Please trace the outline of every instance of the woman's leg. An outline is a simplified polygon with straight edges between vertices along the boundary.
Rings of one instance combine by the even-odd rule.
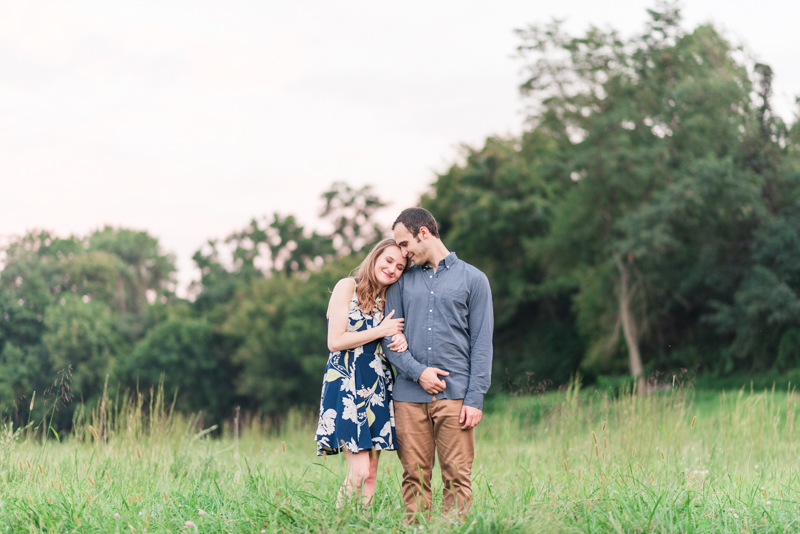
[[[379,450],[372,449],[368,452],[370,453],[369,462],[369,469],[367,477],[364,483],[362,497],[365,504],[370,504],[375,491],[378,466],[380,454]]]
[[[360,495],[365,504],[369,504],[375,491],[375,486],[379,456],[379,451],[370,450],[357,453],[353,453],[345,448],[344,452],[348,468],[347,476],[339,493],[339,498],[337,502],[337,506],[341,506],[344,495],[351,496],[356,495]]]

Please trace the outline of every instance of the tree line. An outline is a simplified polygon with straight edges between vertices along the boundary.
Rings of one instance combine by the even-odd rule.
[[[481,147],[464,148],[464,157],[437,177],[419,203],[437,216],[445,244],[488,274],[493,288],[496,320],[494,388],[519,391],[540,384],[560,385],[578,370],[589,380],[690,369],[718,377],[757,372],[795,376],[800,360],[800,122],[787,123],[772,111],[772,69],[752,61],[710,24],[684,29],[677,7],[659,3],[641,33],[625,40],[617,32],[593,27],[579,36],[568,35],[558,22],[519,29],[519,52],[526,78],[519,90],[529,112],[521,136],[487,138]],[[235,406],[270,414],[317,402],[327,354],[325,312],[330,289],[358,263],[367,248],[388,231],[375,223],[374,213],[386,205],[367,187],[357,189],[338,182],[322,195],[320,216],[333,229],[325,234],[302,227],[292,215],[275,214],[258,219],[221,241],[210,241],[192,257],[201,274],[191,287],[189,300],[175,296],[175,261],[148,232],[106,227],[85,236],[60,237],[35,230],[6,244],[0,277],[0,405],[10,417],[28,418],[29,412],[97,398],[105,386],[119,390],[145,390],[162,380],[181,410],[204,410],[211,418],[226,418]],[[50,404],[30,403],[34,390]]]

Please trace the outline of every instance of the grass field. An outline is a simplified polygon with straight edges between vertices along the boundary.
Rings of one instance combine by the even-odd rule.
[[[573,388],[566,392],[492,399],[477,433],[477,455],[474,472],[475,506],[464,524],[454,524],[436,514],[421,530],[431,532],[800,532],[799,430],[795,428],[799,395],[789,392],[739,390],[720,394],[677,389],[642,395],[597,393]],[[157,393],[155,399],[110,403],[78,417],[72,435],[43,440],[42,429],[19,432],[6,425],[0,438],[0,532],[401,532],[400,465],[393,453],[384,453],[375,501],[368,510],[355,505],[336,511],[334,498],[345,471],[340,457],[316,458],[313,436],[316,421],[293,413],[278,429],[254,420],[243,421],[237,436],[230,426],[220,430],[200,429],[196,418],[170,414]],[[434,506],[439,508],[441,483],[436,472]],[[153,416],[144,418],[140,405]]]

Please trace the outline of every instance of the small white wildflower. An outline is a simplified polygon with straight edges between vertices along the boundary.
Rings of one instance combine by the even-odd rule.
[[[206,515],[206,512],[204,510],[200,509],[198,509],[198,516],[202,516],[201,517]]]
[[[120,519],[120,517],[121,517],[119,513],[114,513],[114,518],[116,519]]]
[[[772,504],[771,501],[767,500],[769,501],[766,501],[767,506],[768,505],[771,505]]]
[[[733,516],[734,514],[734,518],[738,519],[739,518],[738,514],[734,513]]]
[[[759,466],[757,465],[755,465],[755,469],[758,470],[759,468]]]
[[[266,530],[265,529],[261,529],[260,532],[261,534],[265,534],[266,532]]]
[[[766,489],[762,486],[761,488],[760,486],[760,490],[763,491]]]
[[[192,521],[190,520],[186,520],[184,524],[185,526],[190,528],[195,526],[195,523]]]
[[[493,487],[493,483],[489,483],[489,487],[492,488]]]
[[[729,508],[728,511],[730,513],[734,513],[734,509],[733,508]]]

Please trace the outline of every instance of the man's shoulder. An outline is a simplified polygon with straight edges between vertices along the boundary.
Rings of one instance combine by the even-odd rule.
[[[473,265],[464,261],[460,259],[458,260],[463,266],[464,271],[468,279],[473,280],[484,280],[488,281],[488,278],[485,273]]]

